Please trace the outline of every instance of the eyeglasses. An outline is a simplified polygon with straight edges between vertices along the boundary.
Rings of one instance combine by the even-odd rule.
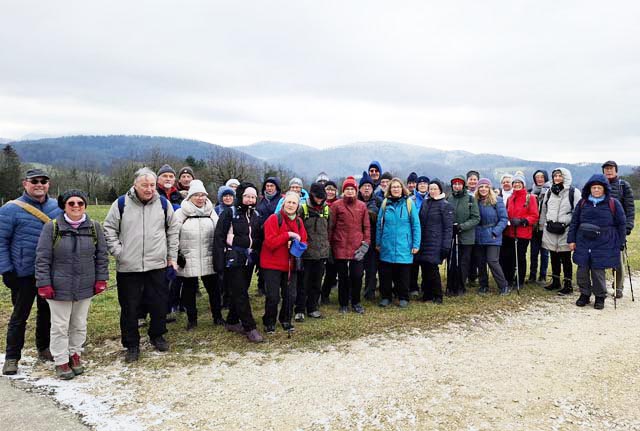
[[[35,185],[40,184],[45,185],[49,183],[49,179],[39,179],[33,178],[28,180],[31,184]]]
[[[67,203],[66,204],[72,207],[76,207],[76,206],[80,207],[80,208],[85,206],[85,205],[84,201],[67,201]]]

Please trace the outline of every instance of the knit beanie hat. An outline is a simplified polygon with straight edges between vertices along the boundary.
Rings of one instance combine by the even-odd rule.
[[[466,175],[467,180],[470,176],[474,175],[478,178],[480,178],[480,175],[478,171],[474,170],[469,170]]]
[[[156,175],[159,176],[165,173],[172,173],[175,177],[176,172],[175,171],[170,165],[166,164],[164,164],[158,171]]]
[[[337,190],[337,185],[334,181],[330,180],[325,183],[325,190],[328,187],[332,187]]]
[[[220,186],[217,193],[218,201],[219,202],[221,202],[223,197],[226,195],[230,195],[234,197],[235,199],[235,192],[231,187],[225,186]]]
[[[363,171],[362,176],[362,177],[359,182],[359,187],[361,187],[365,184],[369,184],[373,187],[375,187],[374,181],[368,173],[367,171]]]
[[[192,168],[188,166],[181,168],[178,175],[178,178],[184,174],[188,174],[191,175],[192,178],[195,178],[195,176],[194,172]]]
[[[416,181],[418,184],[423,182],[429,184],[430,180],[429,177],[425,176],[419,176]]]
[[[231,179],[230,179],[224,184],[228,187],[236,186],[236,187],[240,185],[240,183],[238,179],[233,178]]]
[[[58,207],[63,210],[65,209],[66,201],[72,197],[79,197],[84,203],[86,207],[87,203],[88,205],[87,196],[82,190],[76,189],[71,189],[64,192],[57,197]]]
[[[310,189],[310,193],[312,196],[321,200],[325,200],[326,199],[326,195],[325,186],[318,182],[316,182],[311,185]]]
[[[525,186],[526,188],[526,182],[524,176],[520,175],[515,175],[512,180],[512,183],[517,182],[521,182],[524,188]]]
[[[326,173],[325,172],[321,172],[316,179],[316,182],[324,182],[326,183],[330,179]]]
[[[190,187],[186,198],[188,201],[191,197],[191,196],[197,193],[203,193],[208,196],[208,194],[201,180],[192,180],[190,184]]]
[[[303,187],[303,183],[301,179],[296,177],[293,177],[289,182],[289,187],[291,187],[293,185],[297,185],[301,187]]]
[[[344,181],[342,187],[342,191],[344,194],[344,190],[348,187],[352,187],[357,190],[358,189],[358,185],[356,182],[354,177],[352,176],[348,176]]]
[[[257,197],[257,191],[254,187],[250,186],[247,186],[243,191],[242,196],[253,196]]]
[[[429,181],[429,185],[434,184],[438,186],[439,187],[441,194],[444,190],[444,188],[442,182],[437,178],[432,179],[434,180]]]
[[[482,185],[486,185],[490,188],[492,188],[492,183],[490,179],[486,178],[480,178],[477,184],[477,187],[479,187]]]
[[[393,175],[389,172],[385,172],[380,176],[381,180],[384,179],[390,180],[393,179]]]
[[[416,182],[417,184],[418,177],[417,173],[413,172],[411,172],[407,178],[407,183],[412,182]]]
[[[504,173],[500,178],[500,183],[502,183],[505,179],[510,178],[512,179],[512,183],[513,181],[514,176],[508,173]]]

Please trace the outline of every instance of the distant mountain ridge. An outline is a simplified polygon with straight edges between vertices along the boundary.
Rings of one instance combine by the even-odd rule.
[[[312,147],[301,144],[293,143],[288,143],[273,141],[261,141],[250,145],[228,147],[249,154],[254,157],[265,160],[274,159],[285,157],[294,152],[305,151],[319,151]]]

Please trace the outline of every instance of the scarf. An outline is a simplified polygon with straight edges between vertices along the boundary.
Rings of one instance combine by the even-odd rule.
[[[82,214],[84,215],[79,220],[75,221],[71,220],[67,215],[68,214],[64,213],[64,218],[65,220],[72,228],[77,229],[86,219],[86,214]]]

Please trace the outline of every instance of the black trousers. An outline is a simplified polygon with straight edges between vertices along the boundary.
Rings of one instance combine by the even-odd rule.
[[[170,283],[168,307],[168,311],[170,312],[175,310],[179,310],[181,306],[185,306],[181,302],[182,297],[183,281],[183,277],[178,277]]]
[[[50,337],[50,310],[46,301],[37,295],[37,292],[35,276],[13,278],[10,286],[13,306],[13,310],[7,327],[6,348],[6,354],[5,359],[21,359],[21,351],[24,346],[26,326],[35,298],[37,305],[36,328],[36,346],[39,352],[49,347]]]
[[[318,309],[318,303],[321,293],[322,281],[325,265],[324,259],[314,260],[304,259],[304,270],[302,274],[303,282],[298,284],[298,288],[296,296],[296,300],[295,313],[310,313]],[[300,277],[300,272],[297,277]]]
[[[244,266],[236,268],[226,268],[224,272],[224,284],[229,290],[229,309],[226,321],[229,324],[234,325],[241,322],[246,332],[256,329],[256,323],[253,316],[248,292],[252,276],[253,266]]]
[[[144,272],[117,272],[116,276],[118,299],[121,309],[120,318],[121,340],[123,347],[139,347],[140,337],[137,321],[139,311],[142,307],[150,314],[150,322],[147,333],[151,340],[166,333],[166,317],[169,292],[169,286],[165,277],[166,269],[158,269]]]
[[[296,301],[296,291],[297,273],[293,272],[289,273],[287,272],[269,269],[263,269],[263,274],[265,281],[265,312],[263,318],[263,322],[265,326],[275,325],[277,317],[281,323],[291,323],[293,307]],[[281,296],[283,303],[278,317],[278,306]]]
[[[429,262],[421,262],[422,278],[421,286],[423,294],[423,300],[428,301],[443,296],[441,278],[439,269],[439,265],[433,264]]]
[[[472,263],[472,254],[474,245],[458,245],[458,255],[462,280],[466,287],[467,281],[468,281]]]
[[[559,252],[550,251],[553,283],[560,283],[564,280],[570,282],[572,281],[572,268],[573,268],[571,256],[571,251]],[[564,275],[564,279],[560,277],[561,269]]]
[[[198,288],[198,277],[182,277],[182,304],[186,310],[189,322],[197,322],[197,316],[196,295]],[[209,274],[211,275],[202,276],[201,279],[209,297],[209,303],[213,319],[222,318],[221,309],[221,291],[217,274]]]
[[[470,263],[468,275],[467,280],[469,282],[474,282],[478,280],[479,276],[479,268],[480,264],[476,258],[474,257],[479,255],[479,252],[476,251],[477,245],[473,245],[471,253],[472,257]]]
[[[364,264],[364,294],[365,298],[375,298],[377,279],[377,274],[379,263],[379,254],[375,248],[370,247],[363,260]]]
[[[516,271],[516,241],[514,238],[503,236],[503,240],[500,252],[500,263],[506,280],[509,286],[516,286],[516,281],[515,277]],[[517,238],[517,255],[518,273],[520,288],[524,285],[526,273],[527,273],[527,262],[526,255],[528,246],[530,241],[527,239]]]
[[[339,260],[334,261],[337,268],[338,275],[339,303],[341,307],[349,306],[349,299],[352,305],[360,304],[361,298],[362,277],[364,265],[363,261],[349,260]]]
[[[325,265],[325,275],[322,286],[322,293],[322,298],[328,299],[330,295],[332,287],[337,284],[337,268],[334,261],[332,264],[328,260]]]
[[[413,264],[406,264],[390,263],[381,261],[379,266],[381,278],[381,297],[384,299],[392,300],[393,293],[394,289],[400,300],[409,300],[409,292],[410,278]]]
[[[411,265],[410,276],[409,287],[409,291],[412,292],[419,292],[420,289],[418,285],[418,279],[420,268],[420,263],[414,261]]]

